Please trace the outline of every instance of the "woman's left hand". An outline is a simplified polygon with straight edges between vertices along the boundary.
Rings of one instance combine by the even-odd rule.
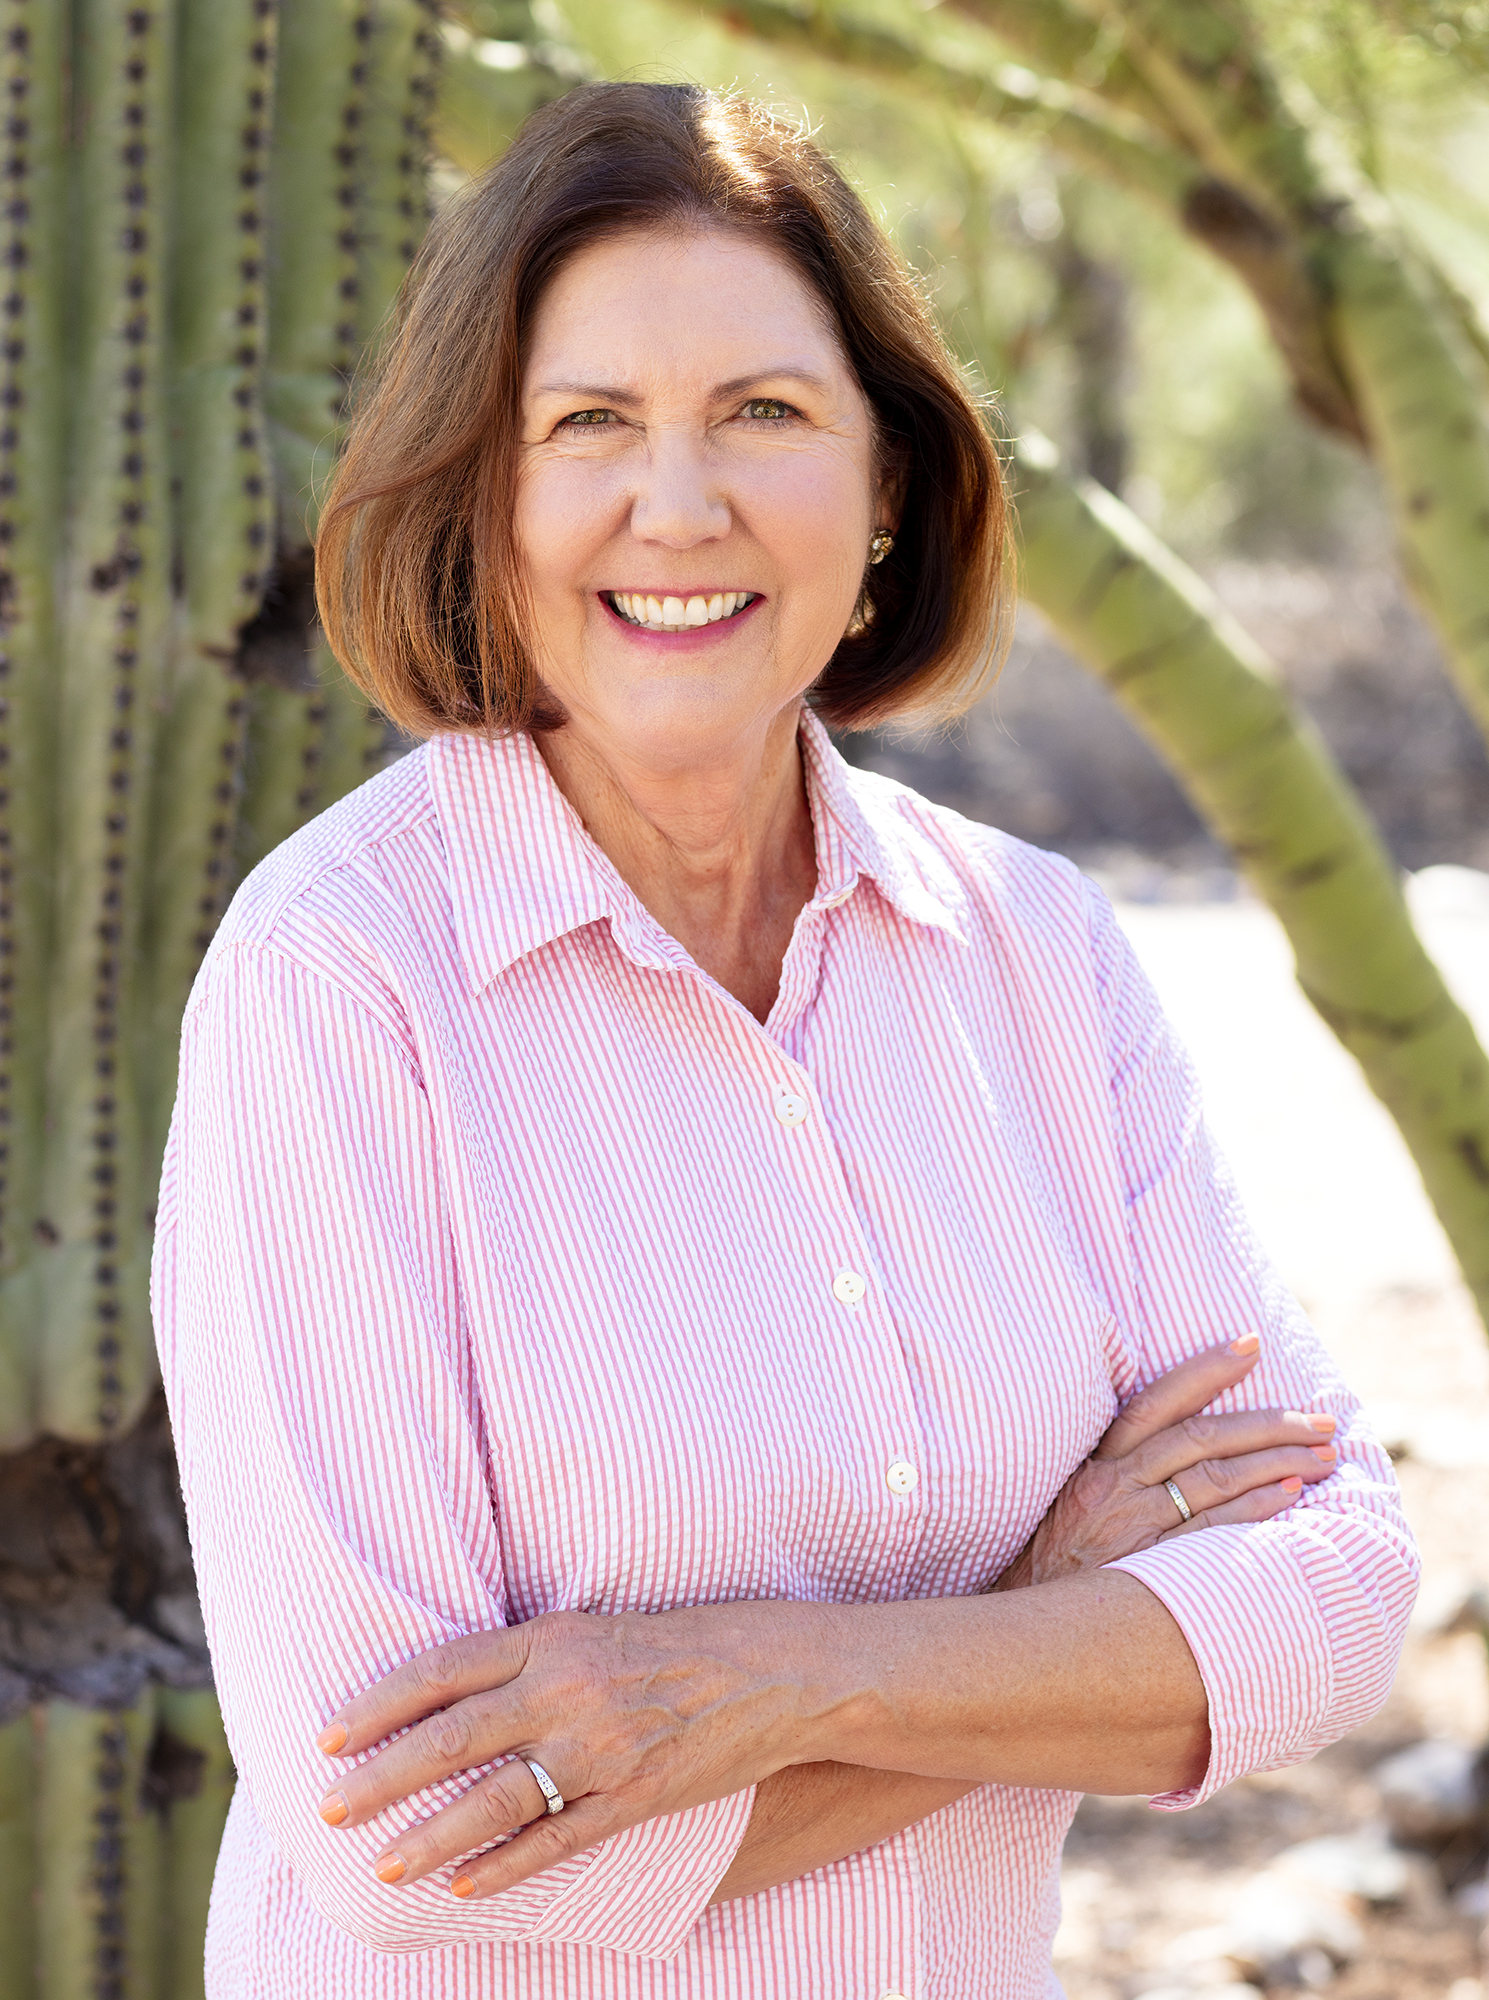
[[[1243,1410],[1217,1415],[1208,1406],[1256,1365],[1261,1341],[1253,1334],[1191,1357],[1151,1383],[1125,1405],[1091,1454],[1072,1473],[1020,1554],[988,1589],[1001,1593],[1103,1566],[1156,1543],[1216,1526],[1257,1524],[1288,1509],[1304,1488],[1330,1478],[1338,1461],[1333,1415],[1318,1411]]]
[[[520,1625],[461,1637],[415,1657],[345,1706],[317,1740],[327,1754],[353,1758],[399,1730],[408,1732],[344,1774],[319,1808],[328,1825],[351,1828],[431,1785],[503,1757],[514,1759],[479,1777],[460,1799],[403,1833],[374,1864],[383,1882],[410,1883],[522,1827],[517,1837],[469,1862],[450,1885],[458,1897],[494,1894],[639,1822],[741,1791],[785,1766],[832,1755],[817,1728],[843,1700],[834,1685],[831,1605],[740,1603],[644,1615],[545,1614]],[[538,1760],[566,1799],[564,1810],[551,1815],[524,1755]]]

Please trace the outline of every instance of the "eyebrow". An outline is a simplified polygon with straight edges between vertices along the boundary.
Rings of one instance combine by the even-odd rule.
[[[757,383],[791,380],[823,392],[830,386],[823,377],[810,369],[792,364],[776,367],[766,367],[715,385],[710,394],[710,400],[721,401],[739,394]],[[624,407],[634,407],[643,400],[639,393],[623,384],[601,384],[570,381],[539,384],[534,393],[541,395],[561,395]]]

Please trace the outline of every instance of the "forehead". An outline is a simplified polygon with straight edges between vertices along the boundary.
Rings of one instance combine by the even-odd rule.
[[[720,229],[632,230],[607,235],[576,252],[555,275],[537,304],[527,342],[526,387],[535,392],[556,374],[566,380],[577,366],[587,381],[658,371],[718,381],[796,361],[828,376],[852,379],[825,302],[785,256],[759,236]]]

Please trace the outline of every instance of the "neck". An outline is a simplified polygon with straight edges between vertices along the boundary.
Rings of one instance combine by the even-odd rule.
[[[536,740],[555,782],[638,899],[696,962],[763,1022],[773,1004],[796,916],[815,889],[815,849],[797,733],[800,710],[794,705],[772,719],[758,736],[681,766],[658,766],[624,747],[600,743],[573,725]]]

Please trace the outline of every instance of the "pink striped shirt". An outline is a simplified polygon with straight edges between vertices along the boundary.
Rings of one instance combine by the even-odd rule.
[[[587,836],[528,741],[441,736],[324,814],[254,871],[218,932],[190,1004],[157,1239],[156,1318],[218,1683],[240,1779],[216,1880],[208,1949],[211,2000],[517,2000],[883,2000],[1034,2000],[1051,1993],[1058,1858],[1074,1795],[988,1785],[874,1849],[752,1898],[706,1907],[747,1826],[749,1792],[635,1828],[490,1901],[456,1902],[444,1874],[407,1889],[377,1883],[371,1858],[450,1786],[339,1834],[315,1815],[328,1771],[311,1738],[342,1700],[437,1640],[564,1607],[603,1613],[742,1598],[880,1601],[974,1592],[1009,1561],[1131,1389],[1199,1348],[1258,1326],[1266,1349],[1241,1398],[1337,1412],[1341,1469],[1274,1523],[1186,1536],[1123,1562],[1172,1609],[1209,1690],[1214,1756],[1202,1787],[1154,1803],[1187,1806],[1246,1770],[1301,1759],[1362,1720],[1386,1693],[1414,1583],[1414,1555],[1388,1467],[1338,1375],[1256,1249],[1201,1121],[1193,1078],[1104,899],[1072,866],[846,766],[810,717],[803,728],[819,873],[763,1028],[664,934]]]

